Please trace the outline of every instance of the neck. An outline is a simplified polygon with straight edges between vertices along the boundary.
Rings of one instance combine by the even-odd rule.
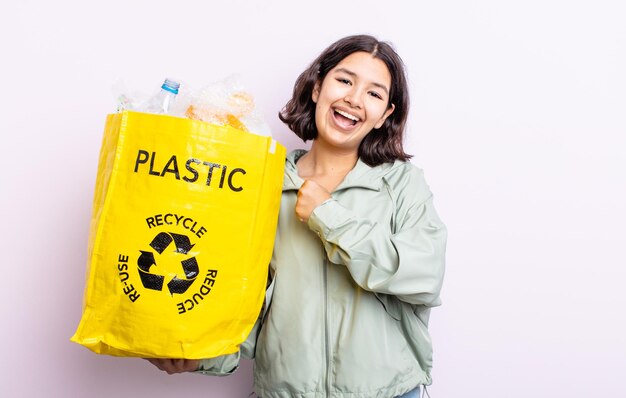
[[[301,158],[298,163],[299,174],[304,178],[316,176],[339,176],[344,177],[349,171],[353,169],[357,162],[358,158],[358,154],[355,150],[345,151],[335,148],[326,148],[317,141],[313,141],[310,151]]]

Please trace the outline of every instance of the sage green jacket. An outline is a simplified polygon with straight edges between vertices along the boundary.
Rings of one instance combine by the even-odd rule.
[[[269,308],[242,347],[243,354],[255,358],[254,383],[256,392],[261,398],[366,397],[390,398],[401,395],[422,384],[431,385],[432,347],[427,327],[430,308],[440,304],[439,296],[444,274],[446,231],[433,206],[432,196],[421,171],[410,163],[399,161],[371,168],[360,160],[328,200],[314,210],[307,224],[299,222],[295,215],[297,192],[304,181],[298,175],[295,163],[305,151],[293,151],[287,158],[278,227],[270,271],[273,278],[273,294]],[[200,372],[211,374],[228,372],[237,367],[238,355],[202,362]]]

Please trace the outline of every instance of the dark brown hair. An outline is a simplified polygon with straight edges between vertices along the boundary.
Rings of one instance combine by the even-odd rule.
[[[317,130],[315,122],[315,104],[312,99],[312,93],[316,83],[321,83],[328,73],[332,69],[345,58],[355,52],[366,52],[385,63],[391,75],[391,84],[388,107],[394,105],[395,109],[379,129],[374,129],[364,138],[359,147],[358,154],[362,161],[371,166],[379,165],[383,163],[410,159],[411,155],[405,153],[403,147],[403,136],[409,108],[409,100],[407,80],[404,65],[401,59],[389,43],[381,42],[369,35],[356,35],[342,38],[325,49],[298,78],[295,83],[292,97],[279,113],[279,117],[292,131],[306,142],[317,137]]]

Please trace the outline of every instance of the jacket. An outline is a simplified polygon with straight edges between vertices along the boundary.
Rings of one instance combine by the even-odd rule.
[[[360,160],[326,201],[315,209],[306,225],[297,220],[294,212],[298,190],[304,181],[297,175],[296,160],[306,152],[299,150],[290,153],[287,158],[278,225],[270,272],[273,279],[273,293],[270,307],[252,333],[258,333],[255,346],[246,348],[255,356],[254,384],[256,393],[263,398],[311,398],[315,397],[388,398],[401,395],[421,384],[431,385],[432,347],[427,327],[430,308],[439,305],[444,269],[446,229],[433,207],[432,196],[421,171],[410,163],[401,161],[370,167]]]

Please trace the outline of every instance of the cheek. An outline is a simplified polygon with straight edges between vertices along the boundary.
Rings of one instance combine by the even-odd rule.
[[[315,106],[315,118],[317,119],[321,117],[324,110],[324,104],[323,102],[318,100],[318,101]]]
[[[323,86],[323,90],[320,95],[321,97],[325,98],[329,102],[345,97],[346,93],[345,91],[346,89],[345,87],[338,84],[329,83]]]
[[[383,118],[387,109],[385,105],[381,106],[380,104],[376,104],[370,108],[370,113],[373,117],[373,121],[374,123],[378,123],[379,122],[381,118]]]
[[[320,127],[323,123],[324,117],[322,109],[322,107],[319,102],[316,105],[314,118],[316,126],[319,130]]]

